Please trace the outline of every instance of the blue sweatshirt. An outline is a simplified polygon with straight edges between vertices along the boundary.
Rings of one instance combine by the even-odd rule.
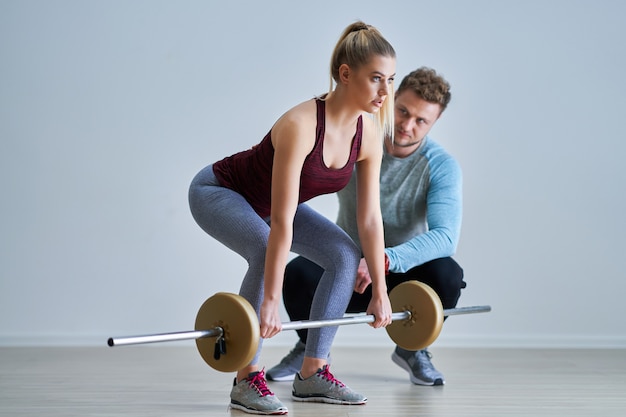
[[[381,169],[381,206],[384,228],[386,252],[389,258],[391,272],[405,272],[414,267],[435,259],[451,256],[455,253],[460,235],[462,215],[462,174],[458,162],[432,139],[426,137],[414,153],[405,158],[397,158],[384,152]],[[356,218],[356,176],[354,172],[348,186],[337,193],[339,200],[339,210],[337,224],[348,233],[360,248]]]

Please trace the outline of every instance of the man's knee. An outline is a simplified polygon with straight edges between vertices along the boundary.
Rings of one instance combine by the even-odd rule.
[[[458,287],[460,289],[465,288],[466,284],[464,280],[464,272],[460,265],[456,261],[451,258],[445,258],[447,261],[444,268],[443,267],[445,277],[446,277],[449,285]]]
[[[466,287],[463,270],[458,263],[451,258],[443,258],[438,261],[438,265],[435,272],[437,276],[436,278],[439,288],[439,292],[444,308],[454,308],[461,294],[461,290]]]
[[[460,297],[461,291],[466,285],[463,270],[453,258],[448,257],[432,260],[408,272],[412,278],[425,283],[433,288],[440,298],[444,308],[454,308],[457,302]]]

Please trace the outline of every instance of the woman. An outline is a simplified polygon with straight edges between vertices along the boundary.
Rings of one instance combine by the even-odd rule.
[[[270,338],[282,330],[279,309],[284,272],[290,250],[318,263],[325,271],[316,292],[311,310],[311,320],[321,320],[342,317],[350,299],[360,258],[360,250],[344,231],[303,203],[316,196],[338,191],[347,184],[356,166],[358,181],[358,224],[363,253],[371,270],[373,294],[367,313],[377,317],[371,325],[377,329],[391,323],[391,306],[386,292],[383,232],[379,201],[379,179],[383,135],[393,130],[393,81],[395,73],[395,51],[375,27],[356,21],[344,30],[334,50],[331,61],[331,88],[328,94],[296,105],[279,118],[262,141],[250,149],[220,160],[199,172],[190,185],[189,199],[192,215],[201,228],[246,259],[249,265],[239,293],[250,302],[259,316],[261,338]],[[364,404],[366,399],[337,380],[329,371],[327,360],[337,327],[310,330],[303,366],[294,381],[293,396],[294,400],[355,404]],[[259,371],[258,361],[261,348],[261,344],[251,364],[238,371],[231,394],[231,407],[255,414],[287,414],[287,409],[266,386],[263,370]]]

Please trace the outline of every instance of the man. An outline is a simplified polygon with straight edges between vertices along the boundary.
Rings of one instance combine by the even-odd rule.
[[[432,69],[423,67],[412,72],[403,79],[395,95],[395,120],[394,139],[387,137],[384,142],[384,154],[381,169],[381,206],[385,231],[386,257],[388,264],[387,286],[390,290],[400,283],[410,280],[418,280],[431,286],[439,295],[444,309],[454,308],[465,285],[462,268],[450,257],[455,253],[460,233],[462,213],[462,175],[458,162],[427,135],[448,105],[451,97],[449,83]],[[319,266],[303,257],[297,257],[287,265],[282,296],[291,321],[307,319],[315,290],[323,271]],[[426,349],[415,352],[396,347],[392,355],[392,361],[408,372],[412,383],[422,385],[444,385],[444,376],[432,366],[430,352]],[[349,185],[338,193],[339,209],[337,223],[360,246],[356,221],[356,186],[354,174]],[[267,379],[277,381],[292,380],[302,364],[307,330],[298,330],[300,339],[292,351],[267,373]],[[354,313],[366,311],[371,295],[371,281],[365,260],[361,258],[354,290],[347,312]]]

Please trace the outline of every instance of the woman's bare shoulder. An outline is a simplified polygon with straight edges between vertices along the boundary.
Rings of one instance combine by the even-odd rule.
[[[317,117],[316,104],[314,99],[311,99],[298,104],[287,111],[279,118],[274,126],[273,130],[280,129],[286,129],[290,130],[294,129],[298,131],[302,129],[307,129],[311,125],[315,126],[317,121]]]
[[[305,119],[316,118],[316,103],[314,99],[312,99],[300,103],[296,105],[284,113],[279,120],[281,119],[285,119],[294,120],[292,119],[300,120]]]

